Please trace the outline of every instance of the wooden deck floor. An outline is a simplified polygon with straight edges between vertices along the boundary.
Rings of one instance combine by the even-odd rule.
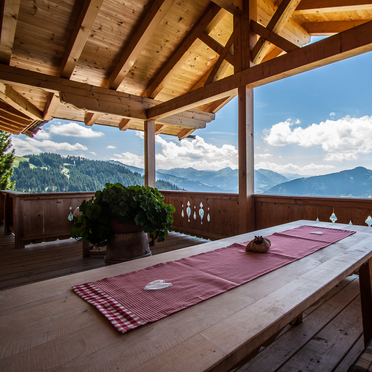
[[[256,357],[235,371],[238,372],[331,372],[345,372],[363,349],[363,343],[358,276],[355,275],[347,278],[303,314],[303,321],[300,325],[287,326],[272,344],[262,349]],[[82,243],[74,240],[31,245],[21,251],[13,248],[14,239],[12,235],[4,236],[0,228],[0,290],[44,280],[104,266],[102,255],[82,259]],[[157,243],[152,249],[153,254],[202,243],[205,240],[175,233],[171,233],[163,243]]]
[[[14,249],[14,237],[11,235],[3,235],[3,227],[0,227],[0,290],[6,289],[71,274],[104,266],[104,255],[100,254],[85,258],[82,257],[82,242],[74,239],[29,245],[22,249]],[[171,232],[167,237],[165,241],[160,243],[156,242],[155,246],[151,247],[152,254],[157,254],[172,250],[199,244],[208,240]]]

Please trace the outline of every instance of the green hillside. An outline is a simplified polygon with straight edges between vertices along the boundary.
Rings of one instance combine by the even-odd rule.
[[[94,191],[103,189],[106,183],[114,183],[119,182],[126,186],[139,184],[140,185],[144,184],[143,176],[124,167],[119,165],[111,164],[110,162],[89,160],[81,157],[72,156],[62,157],[61,155],[50,153],[43,153],[39,155],[27,155],[23,157],[16,157],[14,164],[14,169],[12,180],[16,180],[15,191],[34,193],[51,192],[84,191]],[[156,181],[156,187],[165,190],[180,190],[177,186],[165,181]]]

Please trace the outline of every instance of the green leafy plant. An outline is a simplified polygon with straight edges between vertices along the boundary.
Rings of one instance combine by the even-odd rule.
[[[79,208],[80,214],[75,220],[71,232],[73,237],[81,237],[84,241],[89,242],[97,246],[104,246],[113,234],[110,229],[110,222],[115,220],[119,223],[133,222],[138,226],[142,226],[145,233],[151,233],[159,242],[163,241],[168,232],[172,230],[173,214],[176,210],[172,205],[168,205],[163,201],[164,197],[159,192],[156,188],[145,186],[124,186],[120,183],[112,184],[107,183],[102,191],[96,191],[95,195],[91,200],[82,202]]]

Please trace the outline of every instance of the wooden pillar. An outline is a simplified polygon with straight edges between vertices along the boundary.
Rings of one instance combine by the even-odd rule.
[[[254,99],[253,88],[248,88],[242,85],[238,90],[238,137],[239,175],[239,232],[242,233],[255,230],[255,225],[254,202],[253,198],[254,190],[254,140],[253,136],[254,130]],[[252,34],[250,30],[250,20],[257,20],[257,0],[243,0],[243,13],[239,16],[234,16],[234,72],[236,73],[248,68],[251,66],[251,50],[257,40],[257,36]]]
[[[238,145],[239,167],[239,232],[242,233],[255,230],[254,205],[253,195],[254,193],[254,153],[253,148],[254,144],[253,131],[254,124],[253,115],[253,89],[243,86],[238,89]]]
[[[359,272],[359,278],[360,290],[361,302],[362,318],[363,323],[364,343],[365,347],[372,338],[372,259],[370,259],[360,267]]]
[[[145,185],[148,186],[155,187],[155,121],[145,121],[144,126],[144,132],[145,138],[144,136],[145,144],[144,152],[145,162]]]

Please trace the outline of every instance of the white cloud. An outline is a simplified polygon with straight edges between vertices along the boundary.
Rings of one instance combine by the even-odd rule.
[[[97,155],[96,152],[90,152],[91,154],[96,155]]]
[[[50,134],[46,131],[42,129],[40,129],[36,134],[34,137],[36,139],[41,140],[48,139],[50,138]]]
[[[235,170],[238,165],[238,152],[235,146],[229,145],[224,145],[221,147],[206,143],[203,138],[197,136],[192,140],[183,140],[176,143],[175,142],[167,141],[160,136],[156,136],[156,143],[160,151],[156,155],[156,168],[160,169],[183,168],[192,167],[199,170],[218,170],[226,167],[230,167]],[[143,168],[144,161],[143,156],[141,156],[126,152],[121,154],[115,154],[114,160],[118,160],[125,164]],[[137,135],[143,138],[143,133],[138,131]]]
[[[360,154],[366,154],[372,152],[372,117],[366,116],[359,118],[352,118],[347,116],[336,121],[332,120],[327,120],[318,124],[314,124],[304,129],[300,127],[292,129],[293,123],[289,120],[273,125],[271,129],[265,133],[264,139],[269,145],[276,146],[283,146],[291,144],[296,144],[303,147],[308,147],[319,146],[327,153],[324,160],[331,161],[357,160]]]
[[[88,150],[88,148],[80,143],[70,144],[66,142],[61,143],[57,143],[49,140],[42,140],[40,141],[34,138],[29,138],[23,139],[19,137],[14,136],[12,139],[12,144],[14,149],[17,156],[22,156],[28,154],[38,154],[42,152],[54,152],[63,150],[64,151],[71,151]]]
[[[257,158],[268,159],[266,158],[272,157],[272,155],[268,153],[264,153],[266,154],[255,154],[254,157]]]
[[[127,152],[120,154],[114,154],[114,157],[110,160],[115,160],[120,162],[126,165],[134,166],[140,168],[144,168],[144,157],[142,156]]]
[[[105,148],[110,149],[116,149],[116,147],[111,145],[109,145]]]
[[[312,163],[304,166],[300,166],[290,163],[283,165],[274,163],[266,162],[261,162],[255,165],[255,169],[268,169],[280,173],[295,173],[307,175],[325,173],[329,173],[329,171],[335,168],[335,166],[329,165],[320,164],[316,164]]]
[[[91,138],[104,136],[104,132],[95,131],[91,128],[72,122],[71,122],[67,124],[52,124],[49,129],[49,133],[59,135],[73,137]]]
[[[332,117],[334,117],[336,115],[335,112],[331,112],[329,115]]]
[[[212,170],[218,170],[227,167],[234,169],[236,169],[238,165],[238,152],[235,146],[225,144],[221,147],[206,143],[204,139],[198,136],[192,140],[184,140],[177,143],[172,142],[168,142],[158,135],[156,138],[156,143],[161,150],[161,152],[156,155],[156,166],[160,169],[167,169],[180,167],[183,168],[192,167],[199,170],[203,170],[207,169]]]

